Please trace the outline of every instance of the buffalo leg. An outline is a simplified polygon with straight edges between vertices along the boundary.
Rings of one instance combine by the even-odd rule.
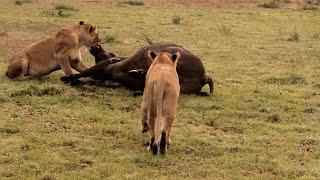
[[[76,83],[77,80],[83,77],[96,76],[103,76],[104,71],[106,67],[110,64],[110,61],[108,60],[104,60],[89,68],[80,73],[69,76],[64,76],[60,78],[60,80],[66,83],[70,83],[71,82],[72,84]]]

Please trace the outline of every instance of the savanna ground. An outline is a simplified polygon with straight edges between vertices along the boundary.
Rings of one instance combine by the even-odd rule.
[[[303,10],[300,4],[290,4],[271,9],[259,7],[251,4],[247,7],[239,6],[235,8],[213,8],[207,5],[175,4],[146,4],[138,7],[122,3],[71,1],[32,1],[18,5],[12,0],[1,0],[0,5],[0,85],[0,179],[27,179],[31,178],[56,179],[97,179],[110,178],[114,179],[161,178],[191,179],[196,178],[246,178],[261,179],[295,178],[320,179],[320,15],[319,10]],[[141,144],[148,139],[140,134],[140,104],[143,97],[132,97],[132,91],[124,89],[112,89],[88,86],[81,88],[70,87],[60,82],[58,78],[64,74],[58,71],[41,80],[22,81],[8,80],[4,75],[8,60],[12,53],[35,41],[55,34],[60,28],[76,25],[81,19],[98,25],[106,50],[127,56],[147,44],[144,34],[154,42],[174,42],[187,48],[202,59],[208,72],[215,80],[215,92],[207,97],[192,95],[181,95],[173,131],[173,143],[166,156],[154,156]],[[82,58],[88,66],[93,65],[93,58],[84,49]],[[57,5],[62,3],[75,10],[56,9]]]

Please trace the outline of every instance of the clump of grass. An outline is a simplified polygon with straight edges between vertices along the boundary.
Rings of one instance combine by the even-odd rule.
[[[272,9],[280,7],[279,6],[279,1],[277,0],[269,0],[268,2],[264,2],[264,3],[258,5],[258,7],[267,8],[271,8]]]
[[[314,108],[310,107],[312,108],[307,108],[302,111],[305,113],[311,113],[311,114],[316,112],[317,111],[316,108]]]
[[[281,2],[289,4],[287,3],[291,3],[291,0],[282,0]]]
[[[181,17],[180,16],[175,14],[172,18],[172,23],[178,25],[179,25],[181,21]]]
[[[123,2],[126,4],[128,4],[134,6],[143,6],[144,5],[144,1],[142,0],[128,0]]]
[[[307,82],[305,78],[301,76],[294,74],[293,74],[288,77],[281,78],[277,77],[272,77],[264,80],[263,82],[269,84],[278,84],[282,85],[289,84],[307,84]]]
[[[103,45],[105,43],[112,44],[110,43],[115,43],[116,41],[116,37],[112,35],[106,34],[102,37],[101,43],[102,41]]]
[[[303,139],[299,141],[299,145],[301,146],[310,145],[315,145],[316,143],[317,142],[313,139]]]
[[[205,121],[205,124],[208,126],[213,127],[217,125],[215,124],[217,124],[215,120],[211,119],[209,119]]]
[[[69,5],[61,4],[56,4],[54,9],[57,11],[57,15],[60,17],[67,17],[71,16],[71,11],[79,11],[73,7]]]
[[[69,147],[73,148],[75,148],[79,145],[78,144],[76,141],[72,140],[68,140],[70,139],[66,140],[63,140],[62,144],[60,145]]]
[[[300,38],[300,36],[298,32],[296,31],[294,31],[287,40],[290,41],[294,42],[298,42]]]
[[[232,31],[232,28],[229,26],[225,24],[221,23],[217,25],[217,28],[220,33],[226,35],[230,35]]]
[[[145,34],[143,34],[144,38],[144,39],[148,44],[149,45],[155,44],[154,43],[151,38],[150,38]]]
[[[61,10],[72,11],[76,11],[78,10],[69,5],[61,4],[56,4],[55,7],[56,10]]]
[[[281,119],[279,115],[277,114],[273,114],[269,116],[268,115],[267,121],[272,123],[276,123],[280,121]]]
[[[25,3],[30,3],[33,1],[29,0],[16,0],[13,2],[17,5],[21,5]]]
[[[313,35],[312,38],[317,39],[319,39],[320,37],[320,33],[317,33]]]

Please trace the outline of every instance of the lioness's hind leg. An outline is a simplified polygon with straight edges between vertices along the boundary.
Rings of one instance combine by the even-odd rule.
[[[165,139],[166,141],[165,152],[169,144],[171,144],[171,140],[170,136],[174,119],[175,119],[175,115],[177,106],[177,99],[175,98],[167,98],[169,99],[165,99],[163,103],[163,133],[165,133]]]
[[[164,130],[161,135],[160,146],[160,153],[162,154],[166,154],[167,150],[167,136],[168,132],[167,134]]]
[[[156,155],[158,152],[158,142],[155,142],[155,135],[156,137],[155,130],[155,123],[156,117],[152,116],[149,115],[148,120],[149,127],[151,131],[150,131],[152,138],[151,137],[150,147],[153,154],[154,155]]]
[[[144,133],[148,131],[149,129],[147,118],[148,118],[148,109],[147,104],[144,100],[141,106],[142,114],[142,121],[141,119],[142,127],[142,133]]]

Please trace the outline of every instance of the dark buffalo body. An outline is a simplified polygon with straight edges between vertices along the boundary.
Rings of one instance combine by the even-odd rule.
[[[201,60],[183,47],[173,44],[156,44],[147,46],[139,50],[134,54],[127,58],[120,57],[118,58],[119,62],[113,63],[109,61],[117,58],[111,53],[104,51],[101,46],[98,48],[92,47],[91,53],[95,58],[97,64],[85,71],[74,76],[77,79],[83,77],[91,76],[92,78],[102,80],[110,80],[114,82],[118,82],[131,89],[138,91],[143,91],[145,84],[145,76],[148,69],[152,62],[152,61],[148,56],[148,51],[161,52],[167,52],[171,53],[180,52],[181,56],[177,65],[177,71],[179,76],[180,88],[182,93],[199,93],[205,84],[209,84],[211,94],[213,90],[213,85],[212,78],[206,74],[205,69]]]

